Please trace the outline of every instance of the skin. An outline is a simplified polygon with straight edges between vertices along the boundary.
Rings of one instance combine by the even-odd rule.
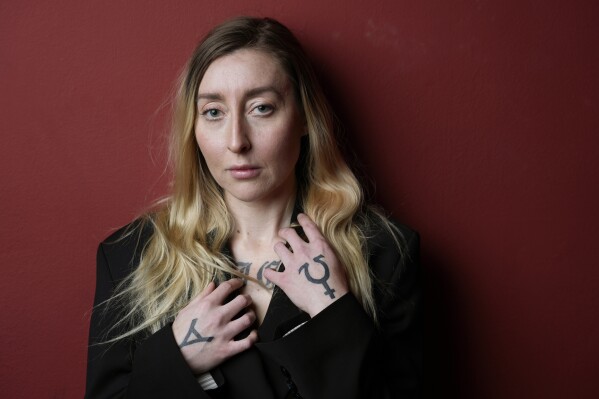
[[[298,214],[298,221],[309,241],[304,241],[293,228],[283,228],[279,234],[290,245],[289,250],[283,242],[275,243],[275,251],[286,266],[284,272],[269,270],[264,271],[265,277],[281,288],[297,307],[308,313],[311,317],[315,316],[339,298],[348,292],[347,279],[343,268],[330,245],[321,233],[315,223],[306,214]],[[319,279],[324,276],[323,267],[328,268],[329,277],[327,281],[328,287],[334,289],[333,299],[327,292],[327,287],[319,283],[313,282],[301,271],[302,267],[308,269],[312,277]]]
[[[195,129],[197,142],[212,175],[225,192],[225,200],[229,205],[236,206],[240,203],[266,204],[281,198],[288,198],[294,194],[295,188],[294,168],[300,152],[300,139],[303,132],[303,121],[295,101],[291,84],[280,66],[270,55],[253,50],[240,50],[230,55],[215,60],[205,73],[198,90],[198,116]],[[237,171],[237,167],[246,168]],[[249,177],[244,176],[244,170]]]
[[[301,135],[305,134],[304,119],[296,103],[292,85],[280,64],[273,56],[257,50],[243,49],[215,60],[208,68],[198,88],[198,115],[195,127],[197,143],[212,175],[223,190],[225,200],[235,222],[235,233],[229,243],[233,257],[245,273],[266,283],[265,279],[279,286],[296,305],[313,317],[349,291],[343,268],[329,244],[309,216],[299,214],[298,220],[310,242],[305,241],[289,226],[296,194],[295,167],[299,156]],[[239,342],[232,339],[239,333],[262,322],[272,295],[272,286],[234,279],[216,286],[212,283],[178,314],[173,324],[173,332],[185,359],[196,374],[206,372],[234,355],[251,347],[258,338],[255,330]],[[273,269],[281,262],[286,265],[283,273]],[[234,316],[243,310],[245,315],[233,321]],[[224,302],[232,293],[234,297],[229,303]]]

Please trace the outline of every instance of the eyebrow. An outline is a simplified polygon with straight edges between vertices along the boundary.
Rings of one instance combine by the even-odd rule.
[[[244,99],[254,97],[267,92],[272,92],[281,100],[285,99],[278,89],[273,86],[261,86],[247,91],[244,95]],[[212,100],[222,100],[223,96],[219,93],[199,93],[196,98],[196,102],[201,99]]]

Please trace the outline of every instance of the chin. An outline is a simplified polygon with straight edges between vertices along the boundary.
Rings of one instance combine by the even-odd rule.
[[[251,203],[252,202],[260,201],[268,197],[267,193],[266,193],[261,190],[233,190],[231,191],[227,190],[225,195],[231,198],[231,199],[235,199],[239,201]]]
[[[226,194],[225,195],[235,199],[246,203],[267,201],[269,200],[274,200],[281,197],[281,196],[292,195],[293,191],[286,182],[278,185],[266,184],[259,182],[246,182],[246,184],[234,184],[223,188]]]

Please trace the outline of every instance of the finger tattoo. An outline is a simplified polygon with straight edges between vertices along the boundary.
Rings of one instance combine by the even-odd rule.
[[[190,327],[183,341],[179,346],[181,348],[190,345],[202,342],[208,342],[212,341],[215,337],[203,337],[195,328],[196,323],[198,319],[197,318],[192,320]]]
[[[299,269],[300,275],[303,270],[308,281],[314,284],[322,284],[325,289],[324,295],[328,295],[331,299],[335,298],[334,292],[336,291],[329,286],[328,281],[330,274],[329,268],[327,264],[324,260],[324,255],[321,254],[314,258],[313,257],[313,261],[319,264],[323,267],[324,271],[324,275],[319,279],[312,277],[309,271],[309,263],[304,263]]]

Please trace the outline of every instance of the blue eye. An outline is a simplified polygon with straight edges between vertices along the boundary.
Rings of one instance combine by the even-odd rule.
[[[220,117],[221,115],[221,111],[217,109],[213,108],[206,110],[201,114],[204,116],[208,119],[216,119]]]
[[[274,107],[269,105],[263,104],[256,106],[254,109],[258,114],[263,115],[267,115],[271,114],[274,110]]]

